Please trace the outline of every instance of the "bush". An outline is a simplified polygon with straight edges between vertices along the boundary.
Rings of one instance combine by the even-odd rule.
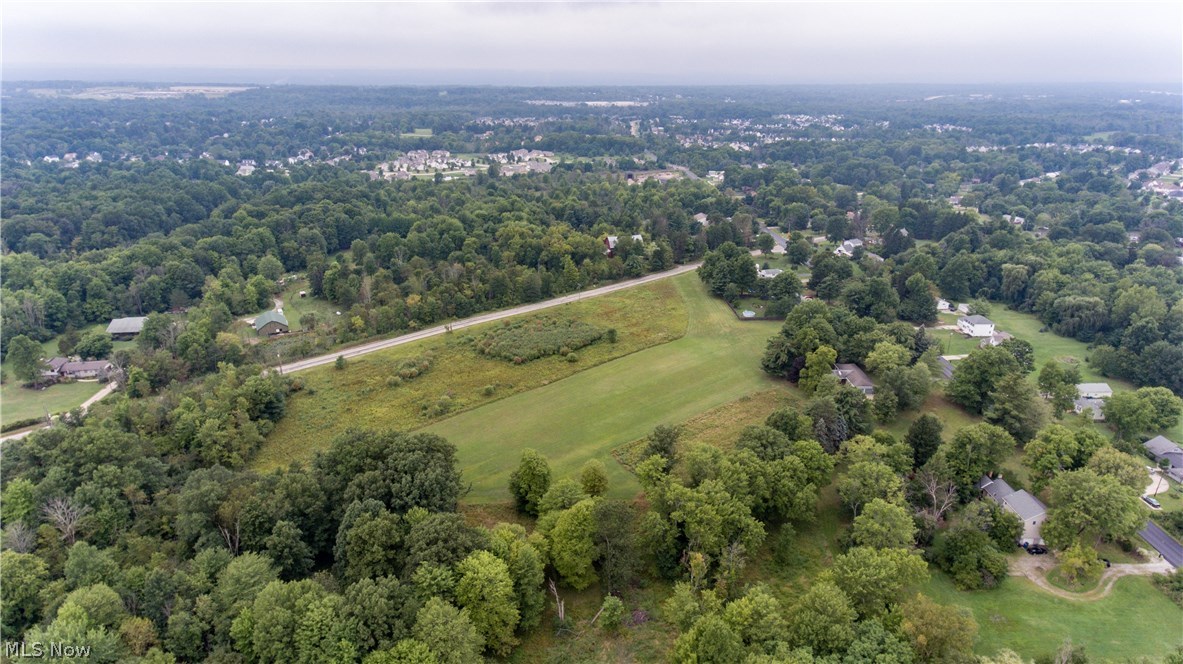
[[[571,363],[578,362],[578,355],[572,352],[567,355],[566,356],[566,360]]]
[[[593,325],[569,319],[558,319],[545,316],[506,323],[480,336],[476,341],[476,350],[483,354],[520,364],[551,355],[564,355],[570,358],[574,351],[599,341],[606,336],[607,332]]]
[[[346,361],[343,355],[338,355],[335,361],[334,365],[337,370],[343,370],[346,366]]]
[[[487,385],[482,388],[482,394],[487,397],[491,396],[495,393],[495,389],[496,389],[494,385]]]
[[[1168,575],[1154,575],[1152,578],[1152,583],[1163,592],[1174,602],[1181,607],[1183,607],[1183,570],[1176,570]]]

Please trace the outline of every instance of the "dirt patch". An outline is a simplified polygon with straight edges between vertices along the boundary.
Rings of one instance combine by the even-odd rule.
[[[1055,586],[1047,580],[1046,575],[1055,566],[1055,558],[1048,556],[1025,556],[1016,560],[1012,559],[1009,572],[1010,576],[1023,576],[1045,591],[1062,598],[1075,601],[1095,601],[1106,597],[1112,590],[1117,580],[1125,576],[1163,574],[1171,572],[1173,568],[1165,561],[1137,564],[1115,564],[1105,569],[1095,588],[1088,591],[1079,593],[1066,590]]]

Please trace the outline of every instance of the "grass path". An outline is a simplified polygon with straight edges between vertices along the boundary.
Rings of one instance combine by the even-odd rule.
[[[609,469],[611,496],[632,496],[639,488],[633,476],[611,458],[611,449],[645,435],[656,425],[679,423],[716,406],[777,384],[760,370],[758,360],[768,338],[780,327],[776,322],[738,321],[723,302],[709,296],[695,274],[686,274],[672,280],[686,305],[689,326],[684,337],[607,363],[543,387],[509,397],[431,425],[424,430],[444,436],[457,445],[459,461],[466,480],[472,483],[471,502],[492,502],[508,500],[507,482],[523,448],[532,447],[548,457],[554,478],[573,476],[588,459],[601,459]]]

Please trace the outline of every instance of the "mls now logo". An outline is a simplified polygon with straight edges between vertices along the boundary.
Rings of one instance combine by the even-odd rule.
[[[58,642],[50,642],[46,643],[35,641],[31,642],[15,641],[5,641],[4,646],[4,655],[8,657],[31,658],[88,658],[92,647],[88,645],[77,645]]]

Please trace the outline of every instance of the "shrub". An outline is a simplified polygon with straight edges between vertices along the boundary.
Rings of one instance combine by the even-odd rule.
[[[551,355],[562,355],[570,357],[574,351],[596,342],[605,337],[606,331],[590,324],[569,319],[560,319],[544,316],[507,323],[485,333],[476,340],[476,349],[483,354],[520,364]]]
[[[491,396],[495,393],[495,389],[496,389],[494,385],[487,385],[482,388],[482,394],[487,397]]]
[[[341,370],[345,368],[346,364],[346,361],[343,355],[338,355],[334,365],[336,369]]]
[[[574,353],[573,352],[566,355],[566,360],[571,363],[577,362],[578,360],[578,356]]]

